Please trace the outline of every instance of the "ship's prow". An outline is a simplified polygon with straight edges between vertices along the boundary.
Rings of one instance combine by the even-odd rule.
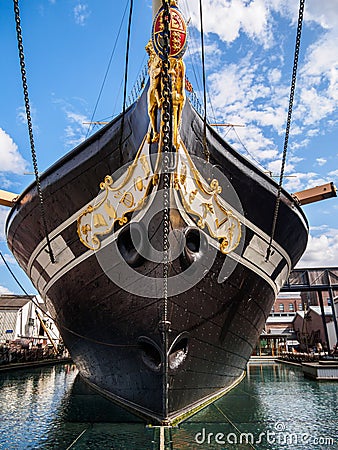
[[[223,395],[239,383],[276,296],[306,247],[308,231],[306,219],[295,199],[282,190],[279,219],[271,240],[273,215],[278,186],[265,174],[240,155],[210,128],[204,126],[203,120],[185,99],[185,67],[182,59],[187,39],[186,23],[175,2],[166,2],[154,15],[153,36],[146,48],[149,56],[149,84],[135,105],[87,140],[46,171],[41,178],[48,235],[56,260],[51,262],[42,226],[37,189],[34,183],[20,196],[10,214],[7,224],[8,245],[17,260],[47,303],[82,378],[102,394],[151,422],[166,425],[180,422]],[[206,158],[205,144],[209,153]]]

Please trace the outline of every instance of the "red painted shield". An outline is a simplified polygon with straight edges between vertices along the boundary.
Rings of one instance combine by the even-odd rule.
[[[171,19],[170,22],[170,57],[178,58],[182,57],[186,49],[187,39],[187,26],[184,18],[180,11],[175,7],[171,7],[170,10]],[[163,8],[161,8],[154,19],[152,37],[153,45],[156,52],[163,59]]]

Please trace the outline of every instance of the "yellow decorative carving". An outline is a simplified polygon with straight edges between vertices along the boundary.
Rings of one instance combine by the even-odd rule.
[[[189,196],[189,203],[191,204],[194,200],[198,192],[196,188],[193,192],[192,190]]]
[[[217,217],[215,220],[216,228],[220,228],[223,224],[229,220],[227,216],[222,219],[224,220],[219,221]]]
[[[143,179],[140,177],[136,177],[138,178],[134,179],[134,183],[135,189],[139,190],[140,191],[144,190],[143,189]]]
[[[163,100],[162,89],[163,85],[162,80],[162,61],[155,51],[151,39],[145,47],[149,57],[148,62],[148,70],[150,81],[148,92],[148,113],[150,120],[151,130],[148,136],[148,143],[161,141],[161,133],[157,128],[157,112],[162,109]],[[185,90],[185,65],[182,58],[174,57],[169,57],[169,74],[171,78],[172,104],[173,144],[178,148],[178,132],[181,120],[184,104],[186,99]],[[171,51],[173,55],[178,54],[182,46],[181,37],[182,32],[186,33],[186,23],[179,21],[178,15],[172,14],[171,19]],[[158,22],[158,31],[162,31],[163,27],[162,22]],[[175,1],[172,5],[177,6]],[[161,118],[161,126],[163,121]],[[151,140],[151,132],[153,136]]]
[[[185,65],[182,59],[170,58],[170,68],[169,73],[171,74],[172,92],[172,98],[173,120],[173,142],[176,148],[178,148],[178,132],[181,121],[183,108],[185,103],[186,98],[185,93]]]
[[[160,58],[154,50],[153,45],[151,39],[146,46],[146,50],[149,56],[148,65],[149,80],[148,99],[148,114],[150,119],[151,129],[153,135],[151,140],[151,132],[149,132],[148,138],[148,142],[159,142],[159,133],[157,129],[157,113],[161,106],[161,99],[162,95],[161,90],[161,80],[162,62]]]
[[[144,171],[145,177],[147,180],[150,174],[150,167],[146,156],[145,155],[141,155],[140,160],[141,163]]]
[[[132,208],[132,207],[134,204],[134,198],[132,193],[131,192],[127,192],[125,193],[124,193],[120,201],[122,203],[128,208]]]
[[[97,228],[105,226],[107,226],[107,224],[102,214],[94,214],[94,220],[93,218],[94,227]]]
[[[122,226],[128,222],[128,214],[140,209],[144,204],[151,189],[155,189],[156,184],[155,180],[158,179],[158,174],[152,173],[150,162],[149,147],[146,143],[146,137],[145,137],[136,155],[134,160],[127,168],[125,172],[119,179],[114,182],[113,178],[108,174],[100,184],[101,193],[98,197],[98,201],[96,205],[89,205],[78,217],[77,232],[82,243],[91,250],[98,250],[101,245],[100,239],[97,237],[106,235],[113,231],[115,222]]]
[[[183,162],[182,165],[180,176],[180,182],[183,186],[185,184],[187,176],[187,168],[185,164]]]
[[[208,230],[209,235],[219,241],[219,248],[222,253],[227,254],[234,250],[239,244],[241,237],[241,225],[239,219],[234,215],[230,209],[226,207],[223,200],[220,196],[222,189],[217,179],[211,180],[210,185],[206,182],[195,166],[187,150],[182,142],[180,142],[177,155],[177,167],[182,168],[184,164],[186,168],[185,176],[181,179],[178,169],[174,174],[174,180],[176,180],[176,191],[186,212],[191,216],[199,228]]]
[[[115,219],[116,217],[116,212],[109,199],[108,198],[104,204],[104,206],[105,210],[109,217],[109,219]]]
[[[210,184],[210,187],[213,193],[216,194],[220,194],[222,192],[222,188],[219,185],[219,184],[218,180],[214,179],[213,179]]]

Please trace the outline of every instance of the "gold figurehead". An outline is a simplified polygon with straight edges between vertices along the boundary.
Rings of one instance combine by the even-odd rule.
[[[95,251],[100,249],[102,238],[114,239],[121,228],[131,220],[139,220],[151,200],[150,193],[155,194],[159,186],[158,181],[161,170],[160,157],[162,143],[164,90],[163,73],[163,10],[161,6],[155,15],[153,23],[152,37],[145,48],[148,54],[149,88],[147,93],[148,99],[148,112],[150,120],[150,127],[134,159],[119,178],[115,180],[108,174],[100,185],[101,193],[84,208],[77,220],[77,229],[80,240],[89,249]],[[177,7],[177,2],[166,0],[170,7],[170,44],[168,73],[171,79],[172,140],[176,154],[174,171],[171,175],[171,190],[175,204],[181,212],[189,217],[198,228],[204,229],[223,254],[229,254],[238,246],[241,239],[241,224],[237,215],[221,196],[222,188],[216,179],[206,180],[196,167],[187,149],[178,134],[185,102],[185,65],[182,59],[186,46],[187,38],[187,28],[185,20]],[[151,143],[158,142],[158,157],[154,169],[151,159]],[[160,131],[158,127],[158,112],[161,112]]]
[[[170,43],[169,66],[169,73],[171,77],[172,106],[173,122],[173,144],[177,149],[179,136],[178,132],[185,100],[185,65],[182,58],[186,48],[187,40],[187,26],[184,18],[178,9],[177,2],[172,0],[170,3]],[[160,134],[157,128],[157,112],[161,110],[163,101],[162,90],[162,43],[163,21],[163,9],[160,8],[154,19],[151,39],[146,46],[146,50],[149,56],[148,65],[148,69],[150,80],[150,84],[148,92],[148,112],[150,120],[151,129],[148,136],[148,142],[158,142],[160,138]]]

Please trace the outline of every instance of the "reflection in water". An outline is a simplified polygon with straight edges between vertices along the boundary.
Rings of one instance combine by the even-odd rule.
[[[151,449],[153,436],[139,419],[119,408],[92,391],[80,380],[74,365],[61,366],[52,367],[0,374],[0,449],[51,449],[60,450],[69,448],[76,449],[125,449],[130,448],[130,443],[135,441],[135,449]]]
[[[177,427],[163,432],[166,449],[267,449],[271,450],[290,449],[338,449],[337,435],[338,383],[321,383],[305,380],[300,369],[272,363],[271,365],[249,365],[247,378],[225,397]],[[0,374],[0,449],[71,449],[159,450],[160,430],[156,428],[146,428],[138,418],[117,407],[91,390],[78,378],[75,366],[67,365],[4,374]],[[301,442],[301,436],[308,440]]]
[[[178,445],[174,448],[207,449],[243,449],[276,450],[287,449],[291,450],[338,449],[337,431],[338,427],[338,383],[331,382],[321,383],[305,379],[300,368],[288,366],[281,364],[256,364],[248,366],[248,374],[245,380],[225,397],[181,425],[179,432],[173,432],[174,442]]]

